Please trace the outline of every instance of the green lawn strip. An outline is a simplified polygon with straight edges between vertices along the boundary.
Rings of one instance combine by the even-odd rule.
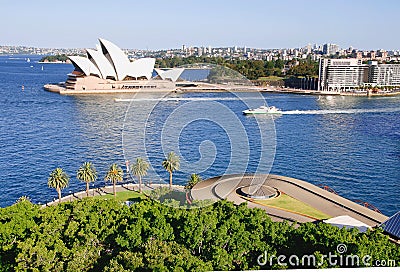
[[[145,192],[141,193],[134,191],[122,191],[116,193],[116,200],[121,201],[136,201],[141,200],[146,198],[145,194],[143,194],[148,192]],[[102,199],[114,199],[114,195],[111,193],[100,196],[96,196],[93,198]]]
[[[290,196],[282,193],[279,197],[270,199],[260,200],[254,200],[254,202],[263,205],[279,208],[302,214],[318,219],[326,219],[332,217],[316,209],[309,205]]]
[[[283,77],[273,76],[269,76],[267,77],[259,77],[258,80],[261,81],[277,81],[285,79]]]

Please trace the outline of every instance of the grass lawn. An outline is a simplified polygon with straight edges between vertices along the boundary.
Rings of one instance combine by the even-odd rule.
[[[261,81],[277,81],[285,79],[283,77],[273,76],[269,76],[267,77],[259,77],[258,80]]]
[[[330,218],[330,216],[316,209],[309,205],[294,198],[290,196],[285,194],[281,194],[279,197],[270,199],[260,200],[254,200],[255,203],[258,203],[262,205],[275,207],[285,209],[291,211],[296,212],[307,215],[311,217],[319,219],[323,219]]]
[[[135,191],[123,191],[121,192],[117,192],[116,195],[116,200],[121,201],[138,201],[142,199],[145,199],[146,197],[145,195]],[[100,196],[96,196],[93,198],[102,199],[114,199],[114,195],[111,193],[112,194],[108,194]]]

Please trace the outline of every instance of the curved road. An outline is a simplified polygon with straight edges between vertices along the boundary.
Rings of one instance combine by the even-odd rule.
[[[209,199],[216,200],[225,199],[232,201],[236,204],[247,202],[249,207],[256,207],[264,210],[275,220],[280,221],[285,220],[296,221],[300,223],[315,221],[314,219],[298,214],[287,211],[264,206],[248,201],[235,192],[238,188],[256,184],[262,184],[273,187],[284,193],[305,203],[333,217],[343,215],[348,215],[370,226],[376,226],[388,219],[388,217],[353,202],[347,199],[327,191],[307,182],[293,178],[275,175],[249,174],[242,175],[229,175],[208,179],[194,186],[191,192],[193,199],[200,200]]]

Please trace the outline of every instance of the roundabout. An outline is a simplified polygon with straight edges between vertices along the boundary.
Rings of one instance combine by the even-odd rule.
[[[248,186],[242,187],[236,190],[236,193],[245,197],[253,199],[269,199],[274,198],[280,195],[280,193],[277,189],[267,185],[252,185]]]

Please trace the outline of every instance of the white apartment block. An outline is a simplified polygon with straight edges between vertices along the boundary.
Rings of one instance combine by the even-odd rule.
[[[318,91],[341,92],[352,91],[358,88],[366,85],[377,86],[395,86],[400,87],[400,64],[379,64],[375,61],[372,61],[367,64],[363,64],[361,59],[320,59],[319,72]]]
[[[361,60],[357,59],[320,59],[319,72],[319,79],[318,90],[321,91],[339,92],[350,91],[357,87],[361,85],[368,80],[368,65],[363,65]]]
[[[376,85],[381,86],[400,86],[400,65],[398,64],[379,64],[375,61],[371,61],[370,64],[368,78],[368,83],[372,83],[370,84],[374,86]]]

